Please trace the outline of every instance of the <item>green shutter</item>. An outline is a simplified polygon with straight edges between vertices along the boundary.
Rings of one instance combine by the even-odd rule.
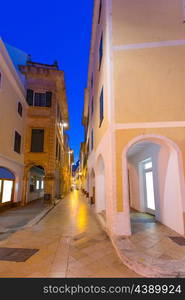
[[[33,90],[29,89],[27,91],[27,95],[26,99],[28,104],[31,106],[33,106]]]

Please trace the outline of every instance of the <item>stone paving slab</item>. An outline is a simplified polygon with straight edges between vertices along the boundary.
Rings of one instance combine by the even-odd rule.
[[[134,212],[131,219],[133,232],[130,237],[112,236],[110,238],[115,249],[119,257],[124,264],[137,273],[138,273],[145,277],[154,278],[185,278],[185,239],[177,233],[162,224],[155,221],[154,217],[148,216],[144,214],[136,214],[136,219],[134,219]],[[102,225],[102,220],[97,216],[100,225],[105,231],[105,224]]]
[[[71,193],[55,207],[38,223],[32,226],[17,231],[6,239],[0,242],[1,247],[36,249],[40,250],[24,262],[14,262],[0,261],[0,277],[6,277],[17,278],[15,277],[34,278],[45,277],[50,278],[54,277],[61,278],[80,278],[85,277],[94,278],[134,278],[143,277],[131,270],[120,261],[110,240],[98,224],[92,211],[86,200],[80,192],[75,191]]]

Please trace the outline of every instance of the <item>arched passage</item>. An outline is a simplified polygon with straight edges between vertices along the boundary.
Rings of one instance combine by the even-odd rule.
[[[27,202],[29,202],[35,200],[40,199],[44,197],[44,184],[45,172],[43,167],[41,166],[33,166],[29,169],[28,174],[28,183],[27,198]]]
[[[15,177],[13,173],[9,169],[0,166],[0,205],[5,205],[8,203],[13,202],[14,193]]]
[[[175,143],[165,137],[154,135],[148,135],[135,138],[127,147],[124,152],[123,163],[125,160],[124,169],[124,178],[126,179],[125,188],[125,202],[126,208],[130,207],[138,212],[150,213],[154,216],[156,220],[181,234],[184,234],[183,208],[184,204],[184,183],[182,162],[180,150]]]
[[[96,171],[96,209],[97,213],[101,212],[106,210],[106,205],[105,180],[105,168],[104,161],[102,155],[99,155],[98,160],[97,158]]]

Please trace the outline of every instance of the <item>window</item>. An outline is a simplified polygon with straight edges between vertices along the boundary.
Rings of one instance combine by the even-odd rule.
[[[56,159],[60,161],[61,159],[61,146],[59,141],[57,137],[56,138]]]
[[[100,124],[99,126],[100,128],[104,117],[104,101],[103,88],[102,88],[100,96]]]
[[[93,115],[94,109],[94,98],[92,96],[91,105],[91,117]]]
[[[94,146],[94,137],[93,128],[91,131],[91,150],[93,150]]]
[[[47,107],[51,107],[52,101],[52,92],[40,93],[32,91],[34,90],[28,89],[27,92],[27,103],[31,106]]]
[[[103,55],[103,35],[102,33],[101,37],[99,49],[99,71],[100,69]]]
[[[21,149],[21,135],[16,131],[15,131],[14,146],[14,151],[18,153],[20,153]]]
[[[7,169],[2,167],[0,167],[0,206],[3,203],[9,202],[13,200],[13,190],[15,178],[14,174]]]
[[[61,145],[59,143],[59,147],[58,158],[59,162],[61,159]]]
[[[56,138],[56,158],[58,158],[58,146],[59,148],[58,138]]]
[[[0,71],[0,90],[2,87],[2,75]]]
[[[36,188],[37,190],[40,189],[40,181],[38,179],[36,182]]]
[[[19,101],[18,103],[18,112],[21,117],[22,117],[22,113],[23,109],[22,105]]]
[[[39,188],[44,189],[44,181],[42,179],[41,183],[41,187]]]
[[[93,77],[93,73],[92,72],[91,81],[91,90],[93,87],[93,81],[94,81]]]
[[[31,144],[31,152],[43,152],[44,150],[44,129],[32,129]]]
[[[102,6],[102,0],[100,0],[99,10],[98,23],[99,25],[100,23],[101,18]]]

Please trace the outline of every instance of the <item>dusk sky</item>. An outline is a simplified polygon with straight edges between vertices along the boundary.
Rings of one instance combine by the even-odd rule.
[[[84,137],[81,123],[83,107],[84,88],[86,87],[89,55],[93,4],[93,0],[33,0],[29,2],[19,0],[15,1],[11,1],[11,6],[9,1],[2,1],[1,6],[2,13],[0,20],[0,37],[7,43],[24,51],[32,56],[32,60],[50,64],[57,60],[59,64],[60,69],[64,70],[66,83],[70,122],[70,131],[68,131],[70,138],[70,146],[75,152],[75,161],[78,159],[80,143]]]

